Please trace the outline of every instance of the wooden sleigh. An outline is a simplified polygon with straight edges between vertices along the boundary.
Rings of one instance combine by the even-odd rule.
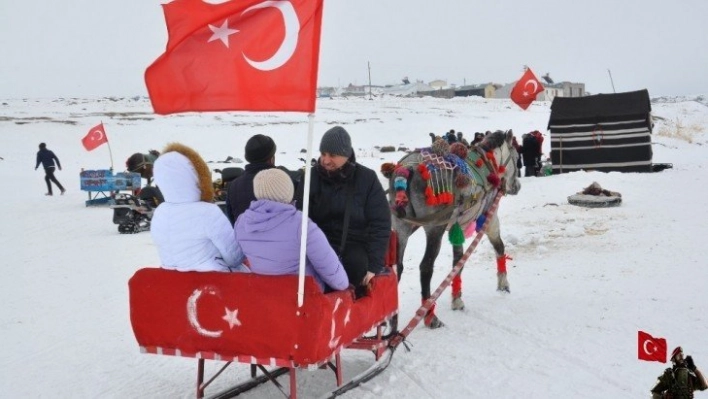
[[[270,380],[289,398],[297,398],[297,369],[332,368],[339,388],[342,384],[341,349],[362,349],[374,352],[376,360],[386,352],[390,337],[384,337],[382,325],[398,313],[397,276],[389,266],[388,272],[373,278],[370,294],[356,300],[351,289],[323,294],[313,277],[305,277],[304,304],[298,308],[297,298],[298,276],[266,276],[253,274],[209,272],[181,272],[157,268],[144,268],[137,271],[129,282],[130,318],[134,334],[142,353],[198,358],[196,398],[202,398],[207,387],[233,362],[251,365],[251,379],[216,395],[220,398],[231,397]],[[204,376],[204,360],[226,361],[225,365],[206,382]],[[393,233],[386,264],[392,266],[396,258],[395,237]],[[289,390],[282,387],[275,377],[289,373]]]

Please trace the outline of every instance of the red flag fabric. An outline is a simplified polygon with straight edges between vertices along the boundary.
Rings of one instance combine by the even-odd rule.
[[[176,0],[163,5],[168,33],[167,49],[145,72],[146,85],[155,112],[159,114],[193,111],[224,111],[229,110],[314,112],[316,93],[323,0],[296,0],[284,1],[242,0],[211,4],[201,0]]]
[[[525,111],[536,98],[537,94],[543,92],[545,88],[532,72],[530,68],[527,68],[521,78],[512,89],[510,97],[512,101],[518,105]]]
[[[82,140],[83,145],[87,151],[91,151],[104,143],[108,142],[104,127],[102,123],[91,128],[87,134]]]
[[[664,363],[667,361],[667,346],[665,338],[655,338],[643,331],[638,331],[638,356],[639,360],[654,361],[658,361]]]

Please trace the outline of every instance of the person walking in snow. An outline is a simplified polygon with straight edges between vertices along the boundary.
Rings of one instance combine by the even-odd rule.
[[[252,273],[268,275],[295,275],[299,274],[301,231],[304,216],[292,203],[294,191],[294,185],[289,175],[281,169],[272,168],[258,172],[253,179],[253,190],[256,200],[252,202],[247,210],[237,218],[234,228],[235,236],[247,259]],[[328,242],[322,230],[311,220],[307,218],[307,237],[305,274],[313,276],[324,292],[346,289],[349,285],[349,280],[342,264]]]
[[[244,257],[243,252],[234,239],[232,226],[217,204],[213,203],[214,193],[210,170],[206,163],[196,151],[180,143],[173,143],[168,145],[154,163],[153,172],[155,183],[159,186],[165,201],[157,207],[151,221],[151,235],[158,251],[162,268],[181,271],[248,271],[242,264]]]
[[[691,399],[694,397],[693,392],[697,390],[704,390],[708,389],[708,385],[701,371],[697,369],[691,356],[684,357],[682,349],[680,346],[673,350],[671,357],[672,367],[665,370],[663,374],[659,376],[658,381],[651,390],[653,399],[671,398],[674,399]]]
[[[60,190],[62,196],[66,191],[64,188],[54,175],[55,169],[57,166],[60,171],[62,168],[59,159],[51,150],[47,149],[45,143],[39,143],[39,150],[37,153],[35,170],[37,170],[41,163],[45,172],[45,180],[48,192],[44,195],[51,196],[53,195],[51,183],[54,182]]]

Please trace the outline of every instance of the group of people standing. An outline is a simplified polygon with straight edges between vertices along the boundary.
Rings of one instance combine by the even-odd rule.
[[[154,165],[154,178],[165,199],[152,216],[151,232],[164,268],[187,271],[238,271],[269,275],[298,274],[302,223],[307,223],[307,245],[305,273],[314,277],[324,291],[345,289],[351,285],[358,297],[366,294],[371,278],[382,272],[391,229],[391,217],[387,198],[375,172],[357,162],[349,134],[343,127],[337,126],[326,131],[320,143],[320,158],[312,170],[309,197],[309,219],[303,220],[302,207],[305,190],[301,179],[293,180],[289,174],[275,166],[276,144],[270,137],[258,134],[249,139],[245,147],[246,166],[243,175],[231,182],[228,187],[226,216],[213,201],[213,190],[207,165],[194,150],[179,144],[172,144],[165,149]]]
[[[519,144],[514,135],[513,144],[520,156],[517,166],[520,178],[522,166],[525,168],[524,177],[541,176],[542,158],[543,153],[542,148],[544,137],[542,133],[537,130],[522,135],[522,144]],[[490,130],[484,133],[480,132],[476,132],[472,141],[468,143],[464,137],[462,132],[456,132],[453,128],[447,132],[439,136],[434,133],[429,133],[433,144],[437,138],[442,138],[450,144],[457,142],[464,143],[468,148],[474,146],[483,141],[485,136],[491,133]]]

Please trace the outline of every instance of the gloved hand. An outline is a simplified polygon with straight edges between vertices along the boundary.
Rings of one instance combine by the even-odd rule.
[[[58,168],[61,172],[62,169],[63,168],[59,166]]]
[[[685,359],[687,366],[689,370],[694,371],[696,370],[696,367],[694,362],[691,356],[690,355],[685,358]]]
[[[39,167],[35,167],[35,172],[38,168]]]

